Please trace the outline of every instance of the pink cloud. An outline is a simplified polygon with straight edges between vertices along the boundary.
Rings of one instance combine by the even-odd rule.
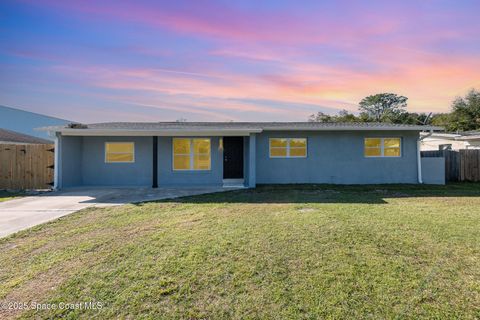
[[[476,40],[478,33],[475,28],[457,27],[465,16],[452,12],[456,22],[453,29],[444,24],[450,17],[446,14],[439,17],[428,11],[429,4],[409,4],[378,1],[373,7],[357,1],[339,1],[336,13],[327,9],[332,5],[320,1],[310,11],[297,4],[276,10],[273,15],[265,11],[207,1],[190,2],[188,6],[171,1],[146,3],[107,1],[24,1],[28,3],[73,18],[81,23],[99,22],[127,29],[140,26],[144,29],[170,37],[174,48],[169,47],[169,43],[143,42],[129,39],[130,43],[107,49],[105,55],[59,54],[47,54],[49,50],[12,49],[13,54],[31,58],[37,57],[57,65],[50,70],[56,76],[63,77],[86,92],[93,89],[109,92],[102,98],[132,104],[198,114],[207,117],[223,119],[233,113],[246,112],[265,115],[279,113],[285,118],[307,115],[312,111],[300,104],[325,105],[355,111],[357,103],[366,95],[384,91],[392,91],[408,96],[411,111],[446,111],[454,97],[479,84],[480,65],[474,41],[469,45],[470,50],[448,50],[441,46],[445,43]],[[293,105],[287,109],[237,101],[257,99],[275,101]],[[60,52],[54,44],[46,43],[51,52]],[[112,61],[104,59],[112,54]],[[175,51],[178,43],[180,55]],[[39,78],[35,81],[47,81]]]
[[[469,88],[479,83],[480,62],[475,59],[464,59],[454,63],[441,56],[430,55],[423,52],[401,51],[399,52],[411,55],[405,62],[401,60],[387,64],[382,69],[367,71],[357,70],[344,66],[335,66],[284,60],[281,74],[273,73],[255,76],[230,73],[222,73],[214,70],[207,74],[193,71],[151,68],[126,68],[111,66],[93,66],[57,67],[56,70],[84,83],[120,92],[127,90],[138,92],[137,97],[142,97],[141,91],[168,95],[172,97],[171,104],[176,100],[200,109],[205,108],[217,112],[242,111],[260,113],[271,113],[280,112],[288,115],[298,111],[308,113],[312,110],[283,110],[273,107],[268,107],[251,104],[228,102],[228,99],[255,99],[274,100],[294,104],[316,104],[349,109],[356,112],[356,104],[366,95],[384,91],[391,91],[406,95],[410,98],[410,109],[416,111],[446,111],[454,97],[463,93]],[[392,48],[386,47],[382,55],[387,55]],[[206,103],[201,101],[206,98],[211,100]],[[218,99],[213,104],[212,99]],[[153,104],[150,100],[146,104]]]
[[[297,15],[288,10],[282,11],[276,11],[274,15],[265,12],[249,11],[239,9],[209,1],[190,2],[187,6],[173,5],[167,1],[148,5],[137,2],[128,2],[124,1],[120,4],[116,1],[109,2],[87,1],[65,1],[45,0],[40,4],[71,14],[75,14],[92,19],[109,19],[169,29],[181,33],[221,39],[230,41],[265,42],[289,44],[315,44],[335,42],[339,44],[349,41],[355,42],[366,37],[384,35],[398,28],[398,22],[393,19],[383,19],[377,16],[357,22],[359,27],[353,28],[346,23],[355,17],[345,17],[327,12],[323,12],[320,19],[316,14],[307,14]],[[38,5],[37,1],[23,0],[29,4]]]
[[[262,89],[257,88],[247,79],[228,77],[200,77],[189,72],[178,72],[171,70],[167,71],[155,69],[139,69],[109,68],[88,66],[80,67],[69,67],[61,66],[54,69],[76,82],[82,82],[87,85],[105,89],[111,89],[116,90],[116,94],[111,93],[105,96],[121,102],[146,106],[155,106],[188,113],[207,115],[232,119],[228,115],[230,111],[239,112],[248,112],[268,114],[281,114],[285,116],[292,116],[298,111],[258,105],[250,103],[236,101],[231,99],[243,99],[251,97],[250,94],[267,99],[272,99],[271,95],[262,93]],[[161,98],[152,98],[151,94],[161,94]],[[125,95],[133,90],[136,94]],[[148,91],[149,95],[141,94]],[[308,113],[307,109],[302,111]]]

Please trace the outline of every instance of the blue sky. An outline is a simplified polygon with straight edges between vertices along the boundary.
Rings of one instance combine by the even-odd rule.
[[[480,10],[479,1],[243,1],[31,1],[6,1],[0,3],[0,104],[83,122],[112,121],[165,121],[183,118],[193,121],[302,121],[316,111],[332,113],[340,109],[356,111],[358,102],[367,95],[382,92],[394,92],[409,97],[409,111],[447,112],[454,97],[465,94],[471,88],[480,88],[480,21],[477,15]]]

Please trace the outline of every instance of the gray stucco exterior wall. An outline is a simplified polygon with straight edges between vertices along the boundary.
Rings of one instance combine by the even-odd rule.
[[[59,188],[82,186],[149,186],[151,183],[152,166],[151,137],[92,137],[70,136],[59,136],[60,161],[59,168]],[[105,163],[105,142],[135,142],[135,163]]]
[[[248,159],[249,159],[248,164],[248,182],[247,186],[252,188],[256,186],[257,180],[257,168],[256,164],[257,160],[257,156],[256,152],[257,148],[256,140],[257,136],[256,134],[250,134],[249,140]]]
[[[60,136],[59,140],[61,156],[60,173],[60,178],[61,182],[59,187],[68,187],[79,186],[83,184],[82,179],[82,144],[83,137],[69,136]]]
[[[245,185],[253,187],[257,184],[316,183],[351,184],[406,183],[417,183],[417,131],[264,131],[258,134],[252,134],[244,138],[244,175]],[[151,186],[153,178],[153,137],[88,137],[60,136],[59,143],[60,156],[59,173],[59,187],[88,186]],[[219,146],[221,137],[211,137],[211,170],[201,171],[173,171],[172,137],[158,137],[158,186],[223,185],[223,152]],[[400,137],[402,142],[401,147],[401,157],[393,158],[364,158],[364,141],[365,137]],[[282,138],[285,137],[307,138],[307,158],[269,158],[269,138]],[[135,142],[135,163],[105,163],[105,142]]]
[[[309,183],[356,184],[403,183],[417,183],[416,141],[418,137],[418,132],[402,131],[381,132],[377,131],[364,131],[308,132],[286,131],[277,132],[271,131],[257,134],[256,159],[256,178],[258,184]],[[269,158],[269,138],[281,138],[290,137],[307,138],[307,158]],[[395,158],[364,158],[364,141],[365,137],[401,137],[401,157]]]
[[[116,185],[131,186],[151,186],[152,180],[152,137],[83,137],[82,160],[82,184],[89,186],[112,186]],[[135,163],[105,163],[105,142],[135,142]]]
[[[249,165],[249,149],[250,141],[249,137],[244,137],[244,146],[243,144],[244,155],[243,159],[244,169],[243,173],[244,175],[244,183],[247,187],[249,184],[249,174],[250,170]]]

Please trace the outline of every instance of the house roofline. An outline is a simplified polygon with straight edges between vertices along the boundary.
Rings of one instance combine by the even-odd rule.
[[[260,133],[262,129],[246,130],[111,130],[89,129],[63,129],[53,132],[58,132],[65,136],[219,136],[217,135],[226,136],[248,136],[252,133]]]
[[[422,131],[443,130],[441,127],[418,125],[407,125],[376,123],[314,123],[306,122],[264,123],[258,122],[228,123],[202,123],[198,122],[194,123],[161,123],[107,123],[83,125],[78,123],[76,126],[56,126],[40,128],[51,133],[59,133],[63,135],[82,136],[123,136],[127,135],[138,136],[185,136],[198,135],[202,136],[215,135],[245,136],[254,133],[259,133],[265,131],[289,131],[293,132],[304,131],[411,131]]]
[[[363,127],[351,126],[335,127],[306,128],[279,127],[267,127],[263,128],[263,131],[422,131],[439,130],[443,130],[443,128],[437,127],[423,126],[401,127],[396,126],[374,127]]]

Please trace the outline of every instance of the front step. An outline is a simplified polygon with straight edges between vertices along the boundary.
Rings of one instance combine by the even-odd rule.
[[[226,188],[240,188],[245,187],[244,183],[244,179],[223,179],[223,187]]]

